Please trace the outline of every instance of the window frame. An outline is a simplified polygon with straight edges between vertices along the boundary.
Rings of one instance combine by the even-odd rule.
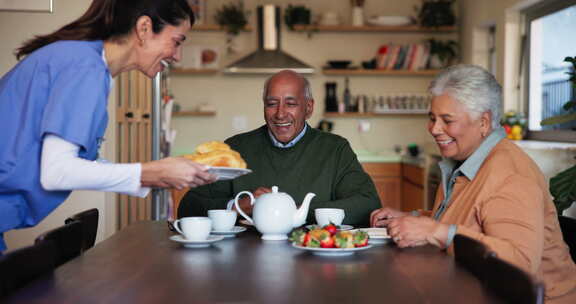
[[[525,54],[522,66],[524,76],[524,86],[523,90],[525,98],[524,99],[524,107],[526,110],[526,117],[528,117],[530,110],[530,98],[529,94],[530,76],[530,64],[531,26],[531,22],[534,20],[564,9],[576,5],[576,0],[550,0],[548,1],[542,1],[522,11],[524,17],[525,39],[525,43],[522,52]],[[538,131],[528,130],[527,135],[527,139],[533,140],[565,142],[576,142],[576,131],[570,130],[544,130]]]

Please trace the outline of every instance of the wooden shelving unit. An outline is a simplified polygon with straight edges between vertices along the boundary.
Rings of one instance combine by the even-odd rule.
[[[191,30],[194,31],[225,31],[220,25],[214,24],[200,24],[198,25],[194,25]],[[253,30],[252,29],[250,25],[247,25],[242,31],[248,32]]]
[[[172,116],[177,117],[184,117],[188,116],[193,117],[191,116],[202,117],[215,116],[216,114],[216,112],[212,111],[208,112],[192,111],[180,111],[178,112],[173,112]]]
[[[455,32],[457,28],[454,26],[446,26],[435,28],[422,27],[417,25],[397,26],[372,26],[368,25],[364,26],[340,25],[294,25],[294,31],[301,32],[312,32],[316,31],[321,32],[411,32],[434,33],[434,32],[441,33],[450,33]]]
[[[174,68],[170,70],[170,74],[186,75],[203,74],[201,75],[214,74],[218,73],[218,69],[188,69]]]
[[[325,112],[323,117],[330,118],[375,118],[393,115],[423,115],[428,114],[428,110],[394,110],[384,113],[354,113],[356,112],[339,113]]]
[[[440,70],[394,70],[372,69],[323,69],[323,75],[357,75],[370,75],[379,76],[377,75],[386,76],[434,76],[440,72]]]

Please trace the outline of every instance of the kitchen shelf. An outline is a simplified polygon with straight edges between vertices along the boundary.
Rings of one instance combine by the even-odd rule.
[[[210,116],[215,116],[217,112],[213,111],[180,111],[178,112],[174,112],[171,114],[175,117],[194,116],[205,116],[203,117]]]
[[[204,74],[202,75],[211,74],[215,74],[220,70],[216,69],[199,69],[181,68],[172,68],[170,71],[171,74],[187,75],[196,74]]]
[[[196,25],[192,26],[191,31],[220,31],[224,32],[225,30],[223,27],[217,24],[198,24],[200,25]],[[250,25],[246,25],[244,29],[240,30],[243,31],[248,32],[252,31],[252,29]]]
[[[441,70],[395,70],[373,69],[323,69],[323,74],[326,75],[376,75],[374,76],[380,75],[384,76],[388,75],[393,76],[434,76],[438,74]]]
[[[294,25],[294,31],[301,32],[312,32],[316,31],[321,32],[399,32],[440,33],[451,33],[456,31],[456,26],[446,26],[429,28],[416,25],[398,26],[369,26],[371,25],[363,26],[341,25]]]
[[[390,110],[392,111],[381,113],[363,113],[349,112],[345,113],[327,112],[324,113],[324,117],[329,118],[376,118],[385,116],[396,115],[423,115],[428,114],[428,110]]]

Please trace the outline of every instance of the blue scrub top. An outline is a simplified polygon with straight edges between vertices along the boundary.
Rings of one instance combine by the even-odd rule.
[[[42,142],[43,136],[49,133],[54,134],[81,147],[79,157],[90,160],[95,160],[108,122],[107,103],[110,87],[110,74],[107,66],[102,57],[103,49],[103,41],[59,41],[41,48],[29,55],[0,79],[0,252],[6,249],[2,233],[11,229],[34,226],[44,218],[68,197],[71,191],[45,191],[40,184],[40,166]]]

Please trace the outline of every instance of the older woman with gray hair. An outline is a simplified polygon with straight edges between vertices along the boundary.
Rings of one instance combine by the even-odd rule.
[[[442,172],[442,184],[437,192],[433,211],[415,211],[407,213],[385,207],[371,213],[371,226],[386,227],[399,247],[409,247],[429,244],[450,249],[455,234],[460,234],[480,241],[501,258],[536,276],[546,284],[546,299],[554,303],[576,303],[576,267],[563,240],[558,221],[556,209],[551,200],[546,181],[536,164],[517,146],[505,137],[505,133],[500,126],[502,106],[501,87],[490,73],[479,67],[471,65],[457,65],[447,69],[436,77],[429,89],[433,97],[429,113],[428,131],[434,139],[444,160],[439,164]]]

